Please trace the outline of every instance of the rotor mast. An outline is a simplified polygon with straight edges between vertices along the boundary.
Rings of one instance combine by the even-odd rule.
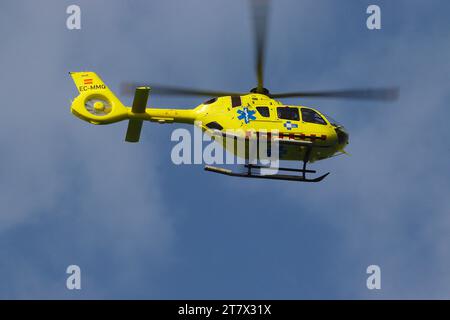
[[[254,90],[254,92],[262,94],[267,94],[268,90],[264,88],[264,66],[266,45],[267,33],[267,25],[269,4],[269,0],[250,0],[252,16],[253,28],[255,42],[255,65],[257,81],[257,86]]]

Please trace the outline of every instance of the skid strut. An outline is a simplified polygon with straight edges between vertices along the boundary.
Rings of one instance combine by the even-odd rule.
[[[303,175],[303,179],[306,179],[306,167],[307,163],[310,159],[310,155],[311,153],[312,147],[307,147],[303,161],[303,169],[302,171]]]

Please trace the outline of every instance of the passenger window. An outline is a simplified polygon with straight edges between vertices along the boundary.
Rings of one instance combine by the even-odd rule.
[[[217,101],[217,98],[213,98],[209,100],[204,102],[203,104],[206,105],[211,104]]]
[[[299,121],[299,112],[298,108],[288,107],[278,107],[277,110],[277,115],[279,119],[283,119],[290,120]]]
[[[261,116],[266,117],[270,117],[270,112],[268,107],[256,107],[257,110]]]
[[[302,108],[301,110],[302,116],[302,120],[305,122],[314,123],[319,124],[326,125],[326,122],[321,115],[320,115],[315,111],[311,109]]]

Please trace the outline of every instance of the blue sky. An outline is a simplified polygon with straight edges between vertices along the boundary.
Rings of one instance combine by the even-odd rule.
[[[448,148],[450,24],[447,14],[450,4],[445,1],[298,1],[278,0],[272,4],[266,66],[267,86],[274,91],[400,85],[401,100],[390,104],[320,99],[286,99],[286,103],[313,106],[344,123],[350,133],[349,157],[339,157],[314,164],[315,169],[333,172],[322,184],[312,184],[234,179],[203,172],[201,166],[174,166],[170,159],[172,129],[186,126],[145,124],[140,144],[123,143],[127,123],[98,127],[82,122],[70,115],[70,101],[77,93],[67,71],[95,70],[114,91],[123,80],[245,91],[254,86],[252,35],[247,2],[243,1],[95,1],[3,1],[0,5],[0,33],[3,45],[0,51],[2,111],[0,122],[0,298],[111,298],[188,299],[227,298],[302,299],[450,298],[450,217]],[[189,108],[200,104],[203,99],[150,97],[150,106]],[[82,30],[70,31],[65,28],[66,6],[76,3],[82,9]],[[378,4],[382,11],[382,30],[370,32],[365,25],[367,5]],[[366,267],[372,263],[381,266],[382,290],[370,292],[366,287]],[[66,290],[66,269],[69,264],[78,264],[82,272],[82,291]],[[125,104],[131,98],[121,97]]]

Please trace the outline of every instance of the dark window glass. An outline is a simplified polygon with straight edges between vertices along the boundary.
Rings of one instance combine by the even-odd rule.
[[[323,116],[327,119],[330,124],[336,127],[342,127],[342,124],[341,124],[333,118],[326,114],[322,113]]]
[[[278,107],[277,110],[277,114],[279,119],[283,119],[290,120],[299,121],[299,112],[298,108],[284,107]]]
[[[238,107],[241,106],[241,97],[239,96],[232,96],[231,99],[233,109],[234,107]]]
[[[319,124],[326,125],[326,123],[322,116],[320,115],[315,111],[311,109],[302,108],[301,110],[302,116],[302,120],[305,122],[314,123]]]
[[[267,107],[256,107],[257,110],[261,116],[265,117],[269,117],[270,115],[269,108]]]
[[[213,103],[217,101],[217,98],[213,98],[203,103],[205,105]]]
[[[224,128],[221,125],[216,122],[211,122],[205,125],[209,128],[212,129],[222,130]]]

